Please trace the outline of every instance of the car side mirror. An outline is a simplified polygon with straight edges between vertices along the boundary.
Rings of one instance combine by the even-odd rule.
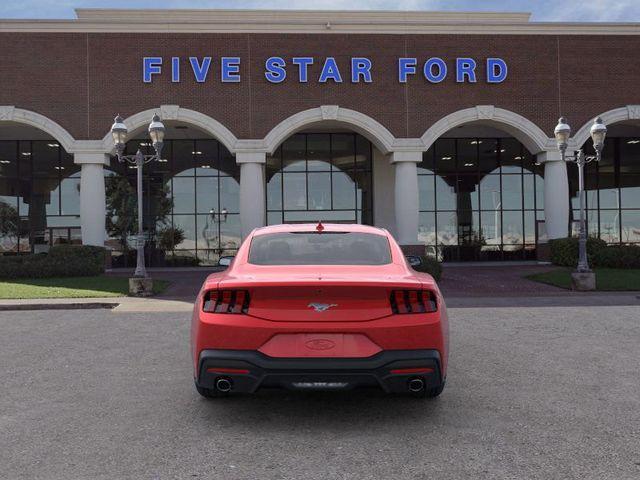
[[[407,255],[406,258],[410,266],[415,268],[421,266],[423,262],[422,263],[422,258],[419,256],[411,255]]]
[[[223,256],[219,258],[218,262],[218,266],[229,267],[229,266],[232,262],[234,258],[233,256]]]

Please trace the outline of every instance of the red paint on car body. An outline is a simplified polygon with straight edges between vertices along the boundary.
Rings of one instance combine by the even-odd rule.
[[[430,275],[412,270],[395,240],[386,230],[362,225],[324,224],[322,230],[318,231],[318,224],[274,225],[256,229],[244,240],[231,266],[225,271],[212,274],[205,280],[195,303],[192,319],[191,344],[195,379],[199,376],[198,365],[200,354],[205,350],[247,350],[260,352],[267,356],[287,358],[328,357],[360,358],[372,356],[387,350],[435,350],[439,352],[442,379],[446,377],[448,353],[448,322],[446,306],[436,283]],[[294,232],[312,232],[318,235],[346,232],[357,232],[385,236],[389,243],[390,261],[383,265],[259,265],[248,262],[252,241],[259,236]],[[203,311],[203,302],[207,292],[212,290],[229,291],[244,290],[250,299],[246,313],[212,313]],[[390,296],[402,291],[424,291],[434,299],[437,310],[420,313],[393,313]]]
[[[324,357],[365,358],[374,355],[383,350],[363,334],[341,333],[300,333],[296,334],[276,334],[257,350],[270,357],[289,358]]]

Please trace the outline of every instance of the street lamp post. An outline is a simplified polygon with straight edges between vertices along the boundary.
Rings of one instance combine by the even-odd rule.
[[[574,285],[577,289],[586,290],[595,289],[595,277],[589,267],[587,253],[587,232],[585,212],[586,206],[586,200],[584,186],[584,166],[593,161],[598,162],[600,161],[607,130],[600,116],[594,122],[590,130],[591,137],[596,155],[586,155],[582,149],[572,154],[566,154],[571,133],[571,129],[565,118],[560,118],[554,132],[558,147],[562,156],[562,160],[576,163],[578,171],[580,214],[579,229],[579,257],[576,272],[572,277],[574,281]],[[581,286],[581,279],[585,280]]]
[[[165,128],[159,116],[156,113],[148,127],[148,132],[151,139],[155,152],[153,155],[144,155],[139,148],[135,155],[125,155],[124,153],[128,130],[122,119],[118,114],[111,129],[117,156],[119,162],[125,162],[134,165],[137,170],[137,197],[138,219],[138,231],[136,239],[137,260],[134,278],[139,279],[144,279],[148,278],[145,266],[144,250],[143,217],[143,187],[142,176],[143,165],[152,161],[161,159],[161,154],[165,132]]]

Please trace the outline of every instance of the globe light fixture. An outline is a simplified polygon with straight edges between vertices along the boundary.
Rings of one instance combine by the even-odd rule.
[[[594,122],[590,130],[591,137],[593,142],[594,149],[598,152],[602,152],[607,131],[607,127],[603,123],[602,119],[598,116],[594,121]]]
[[[557,126],[555,128],[554,133],[558,147],[558,148],[562,153],[566,152],[571,132],[571,128],[564,117],[561,117],[558,122]]]
[[[111,132],[116,150],[118,152],[122,153],[124,150],[127,138],[128,130],[124,122],[123,118],[119,115],[117,115],[111,128]]]
[[[158,157],[160,157],[163,145],[165,133],[165,127],[160,118],[158,114],[154,114],[151,122],[148,128],[149,135],[152,141],[152,144],[155,150]]]

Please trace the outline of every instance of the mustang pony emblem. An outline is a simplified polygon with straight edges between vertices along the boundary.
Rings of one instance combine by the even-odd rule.
[[[313,303],[309,303],[308,306],[309,307],[313,308],[316,312],[324,312],[333,307],[337,307],[339,305],[335,304],[331,304]]]

